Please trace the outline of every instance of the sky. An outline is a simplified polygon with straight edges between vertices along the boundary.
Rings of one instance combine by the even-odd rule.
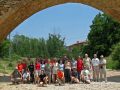
[[[67,46],[76,43],[78,41],[83,41],[87,39],[87,36],[90,31],[90,25],[91,25],[94,18],[98,13],[102,13],[102,12],[96,9],[86,5],[74,3],[66,3],[68,4],[63,4],[51,7],[48,8],[38,12],[33,15],[27,19],[19,25],[12,31],[11,35],[12,37],[17,34],[23,35],[34,38],[43,38],[48,39],[48,34],[50,33],[54,33],[59,34],[63,37],[65,37],[65,43]]]

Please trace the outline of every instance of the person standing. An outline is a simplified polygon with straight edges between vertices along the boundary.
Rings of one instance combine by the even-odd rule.
[[[83,60],[84,66],[85,66],[88,71],[89,69],[90,75],[90,79],[93,79],[92,74],[92,64],[90,63],[92,63],[90,58],[86,52],[85,57]]]
[[[75,68],[77,68],[77,61],[73,58],[72,57],[72,62],[71,63],[72,69]]]
[[[60,73],[61,76],[62,74],[61,78],[58,76],[60,75],[57,75],[59,80],[60,79],[61,79],[63,83],[65,83],[64,70],[64,65],[62,60],[61,59],[58,65],[58,74]]]
[[[106,71],[106,60],[102,54],[100,57],[100,66],[99,64],[100,68],[100,80],[101,82],[103,78],[105,81],[106,82],[107,82]]]
[[[78,78],[80,81],[80,76],[82,69],[83,71],[83,65],[84,67],[83,63],[83,59],[79,56],[77,60],[77,66]]]
[[[71,62],[67,59],[65,63],[65,71],[64,69],[65,77],[65,81],[66,83],[70,83],[71,79],[70,75],[71,77]]]
[[[39,83],[39,77],[41,70],[41,65],[38,59],[36,59],[35,66],[35,76],[34,74],[35,78],[35,83]]]
[[[33,83],[34,81],[34,66],[33,62],[30,62],[30,66],[29,64],[28,69],[30,73],[30,82]]]
[[[93,80],[95,81],[99,81],[99,59],[97,58],[97,54],[94,54],[94,58],[92,60],[93,72]]]
[[[48,81],[50,85],[51,83],[51,77],[52,71],[51,73],[52,69],[52,66],[50,62],[50,60],[49,58],[46,64],[45,62],[45,73],[48,77]]]
[[[83,59],[84,65],[90,72],[91,66],[91,60],[88,56],[88,54],[85,54],[85,58]]]
[[[57,79],[57,76],[58,64],[57,58],[54,58],[54,61],[52,69],[52,79],[53,83],[56,83]]]

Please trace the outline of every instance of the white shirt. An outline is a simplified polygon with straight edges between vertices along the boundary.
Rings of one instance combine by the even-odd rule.
[[[92,65],[94,66],[98,66],[99,64],[100,63],[98,58],[93,58],[92,61]]]
[[[103,67],[99,69],[106,69],[106,64],[106,59],[102,59],[101,61],[100,59],[100,64],[105,64],[105,65],[101,66]]]
[[[90,78],[89,77],[90,73],[89,70],[82,70],[81,73],[81,75],[84,75],[85,80],[89,80]]]
[[[23,79],[25,79],[29,77],[30,77],[30,73],[29,72],[25,72],[23,75]]]

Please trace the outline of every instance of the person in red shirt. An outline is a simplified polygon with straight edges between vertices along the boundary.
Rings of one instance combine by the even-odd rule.
[[[23,59],[22,64],[23,68],[22,73],[24,72],[27,67],[26,61],[27,60]]]
[[[21,61],[18,61],[18,66],[17,64],[18,70],[22,75],[23,66]]]
[[[84,66],[83,63],[83,59],[79,56],[77,60],[77,66],[78,78],[80,81],[80,77],[81,71],[82,71]]]
[[[35,66],[35,83],[39,84],[39,77],[41,70],[41,65],[39,61],[37,60],[39,59],[36,59]]]

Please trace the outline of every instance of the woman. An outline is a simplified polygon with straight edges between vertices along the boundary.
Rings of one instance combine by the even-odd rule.
[[[53,83],[56,83],[57,77],[58,64],[58,62],[56,60],[58,59],[54,58],[54,62],[52,70],[53,79]]]
[[[39,78],[41,67],[41,65],[39,61],[37,60],[39,59],[36,59],[35,66],[35,83],[39,83]]]
[[[71,77],[71,62],[67,59],[65,63],[65,71],[64,69],[65,77],[65,81],[66,83],[70,83],[71,79],[70,75]]]
[[[50,59],[48,59],[47,63],[45,65],[45,72],[48,77],[48,81],[50,85],[51,83],[51,71],[52,65],[51,67]]]

